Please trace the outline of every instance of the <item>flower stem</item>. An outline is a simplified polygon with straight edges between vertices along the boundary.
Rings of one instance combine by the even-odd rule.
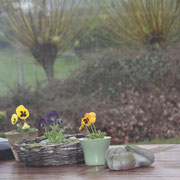
[[[86,125],[86,127],[87,133],[90,134],[89,130],[88,129]]]
[[[94,134],[96,133],[94,131],[92,125],[90,125],[93,135]]]
[[[97,131],[95,125],[93,124],[94,129],[96,134],[97,134]]]

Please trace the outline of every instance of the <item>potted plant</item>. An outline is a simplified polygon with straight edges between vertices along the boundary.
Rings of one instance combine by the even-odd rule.
[[[46,118],[42,118],[39,123],[38,128],[43,130],[44,131],[44,135],[35,139],[31,140],[26,140],[22,142],[15,145],[17,150],[20,161],[24,163],[25,165],[34,166],[57,166],[62,165],[79,163],[84,161],[83,151],[79,140],[77,139],[85,136],[79,135],[68,135],[64,134],[64,128],[62,122],[59,115],[56,111],[52,110],[47,114]]]
[[[105,153],[109,146],[110,145],[111,137],[107,136],[104,135],[106,134],[98,130],[98,132],[94,124],[96,121],[96,115],[94,112],[90,112],[85,114],[84,118],[82,118],[81,123],[79,130],[83,130],[82,129],[84,126],[86,130],[88,135],[86,138],[81,138],[80,141],[81,144],[83,149],[85,161],[85,164],[88,165],[92,166],[97,165],[104,165],[105,163]]]
[[[28,109],[27,109],[22,105],[21,105],[17,107],[16,111],[17,112],[13,114],[11,118],[11,122],[14,126],[16,123],[17,129],[15,130],[13,130],[9,132],[5,133],[6,136],[11,146],[12,151],[16,160],[19,161],[19,160],[15,147],[15,143],[19,142],[26,139],[33,139],[37,137],[38,135],[38,129],[32,128],[30,126],[27,120],[28,116],[29,118],[29,113]]]

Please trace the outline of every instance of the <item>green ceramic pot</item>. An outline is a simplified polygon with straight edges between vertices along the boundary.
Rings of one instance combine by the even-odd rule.
[[[107,136],[102,139],[95,139],[91,140],[86,138],[80,139],[80,142],[82,146],[85,160],[85,164],[90,166],[103,165],[105,164],[105,153],[109,146],[110,145],[111,137],[110,137]]]

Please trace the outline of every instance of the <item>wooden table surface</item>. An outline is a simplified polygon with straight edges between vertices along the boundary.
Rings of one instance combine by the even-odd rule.
[[[92,179],[97,180],[101,179],[106,180],[112,180],[116,179],[121,180],[174,180],[180,180],[180,145],[145,145],[141,146],[151,150],[155,153],[155,162],[150,167],[142,168],[136,168],[132,170],[124,171],[112,171],[108,169],[103,166],[98,166],[94,167],[86,166],[83,164],[79,164],[66,166],[52,167],[43,167],[39,168],[33,167],[28,167],[14,160],[4,161],[0,161],[0,179],[5,180],[54,180],[52,179],[59,180],[57,179],[65,180],[63,179],[70,180],[77,180],[77,179],[81,180]]]

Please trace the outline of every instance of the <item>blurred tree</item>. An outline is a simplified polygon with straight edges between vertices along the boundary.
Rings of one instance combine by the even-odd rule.
[[[32,54],[38,63],[42,66],[45,71],[48,81],[49,82],[54,79],[54,71],[53,66],[58,52],[62,53],[63,52],[72,45],[74,44],[75,39],[80,37],[82,31],[88,24],[89,20],[88,15],[91,14],[91,17],[95,16],[95,8],[88,8],[89,0],[29,0],[28,5],[24,6],[27,1],[21,0],[17,0],[17,4],[10,0],[8,1],[1,1],[2,11],[3,15],[0,20],[4,33],[4,37],[12,44],[27,50]],[[85,16],[82,21],[77,21],[80,17],[79,10],[78,12],[79,7],[83,7]]]
[[[98,49],[113,48],[117,46],[117,43],[115,43],[107,38],[106,38],[109,32],[108,30],[104,31],[104,27],[100,21],[99,20],[100,18],[98,15],[95,20],[85,28],[84,29],[82,33],[83,34],[87,34],[84,36],[79,38],[79,39],[77,38],[74,44],[74,50],[76,54],[77,55],[81,58],[84,59],[83,54],[89,53],[93,51],[93,53]],[[85,33],[89,32],[88,33],[88,34]],[[106,36],[105,34],[106,32]]]
[[[112,40],[117,43],[127,43],[130,45],[134,45],[137,47],[147,46],[150,47],[158,47],[166,45],[166,44],[177,40],[180,30],[180,0],[110,0],[112,1],[106,0],[101,0],[101,6],[107,15],[101,18],[103,22],[106,27],[111,33],[108,34],[108,38]]]

